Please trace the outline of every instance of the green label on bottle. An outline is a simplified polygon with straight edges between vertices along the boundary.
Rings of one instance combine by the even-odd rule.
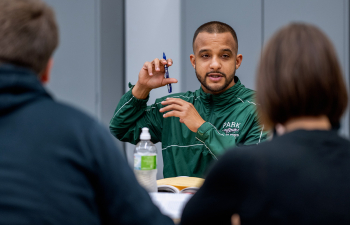
[[[137,154],[135,154],[134,157],[134,169],[137,170],[152,170],[157,168],[157,160],[156,155],[148,156],[144,156]]]
[[[141,170],[152,170],[157,168],[156,155],[152,156],[141,156]]]

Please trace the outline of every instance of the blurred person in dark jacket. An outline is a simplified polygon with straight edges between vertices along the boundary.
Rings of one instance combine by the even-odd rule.
[[[73,224],[173,224],[171,219],[161,214],[159,210],[152,202],[148,194],[137,182],[132,171],[107,131],[96,121],[76,109],[54,101],[42,85],[49,80],[52,64],[52,55],[58,44],[58,30],[53,10],[41,0],[0,0],[0,7],[0,195],[0,224]]]
[[[326,35],[316,27],[308,24],[292,23],[278,31],[265,46],[257,73],[257,94],[258,112],[267,129],[276,129],[277,135],[270,141],[254,146],[228,151],[217,163],[208,175],[203,185],[187,204],[182,215],[182,225],[193,224],[239,224],[239,218],[242,224],[338,224],[350,224],[350,192],[350,142],[336,134],[340,119],[346,108],[348,101],[346,88],[335,50]]]

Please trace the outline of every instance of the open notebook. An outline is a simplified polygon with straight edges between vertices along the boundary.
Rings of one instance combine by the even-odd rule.
[[[168,178],[157,180],[158,192],[179,193],[187,193],[194,194],[204,182],[204,178],[190,177],[175,177],[171,178]]]
[[[176,177],[163,179],[157,181],[158,188],[158,192],[150,193],[151,198],[155,205],[157,205],[161,212],[171,218],[175,221],[180,219],[182,212],[184,207],[187,202],[204,182],[204,179],[200,178],[192,177]]]

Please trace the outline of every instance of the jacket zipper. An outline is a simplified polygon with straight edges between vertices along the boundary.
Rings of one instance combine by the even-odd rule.
[[[213,96],[211,96],[210,103],[210,110],[209,121],[208,122],[212,123],[211,120],[212,122],[212,118],[214,110],[214,105]]]

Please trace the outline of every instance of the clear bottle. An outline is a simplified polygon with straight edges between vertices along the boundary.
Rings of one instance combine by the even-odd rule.
[[[157,151],[155,145],[150,141],[151,137],[148,128],[144,127],[140,136],[140,142],[136,146],[134,152],[134,172],[137,179],[141,186],[142,186],[149,192],[157,192],[156,173],[157,175]]]

